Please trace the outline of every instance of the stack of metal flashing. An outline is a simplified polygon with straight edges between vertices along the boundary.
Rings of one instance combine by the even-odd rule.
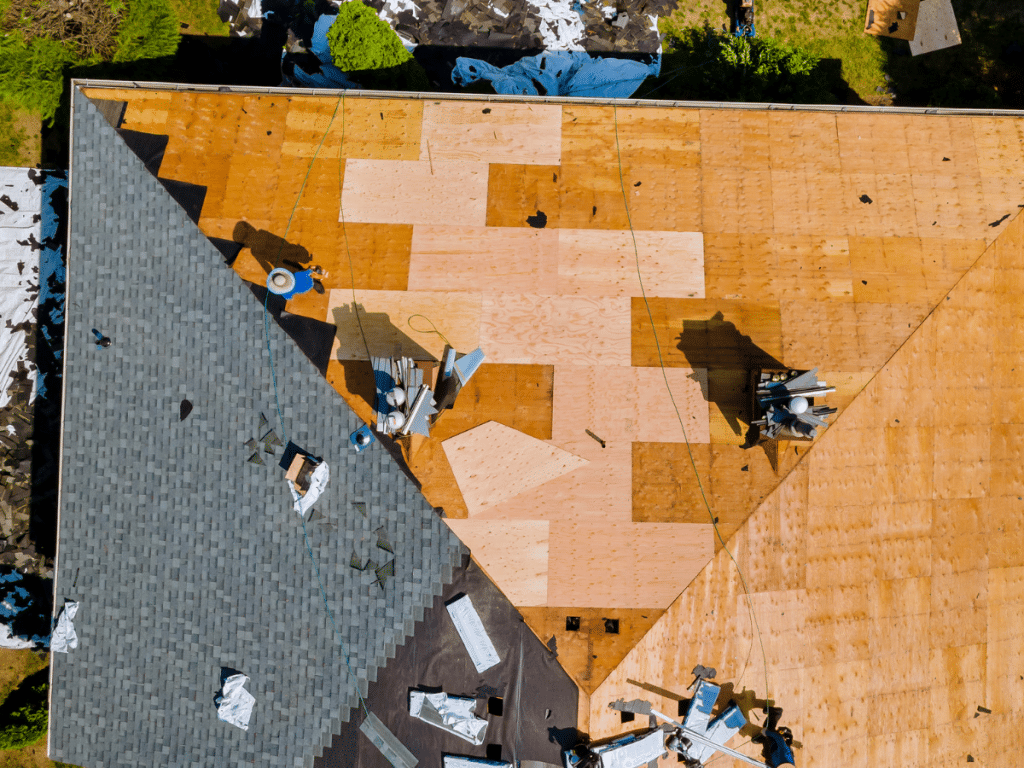
[[[432,389],[424,381],[424,369],[409,357],[394,358],[374,357],[370,359],[375,374],[376,396],[377,429],[380,433],[391,436],[404,436],[415,433],[429,438],[429,420],[437,411]]]
[[[760,417],[750,423],[760,427],[761,437],[769,439],[786,439],[809,440],[816,437],[818,428],[827,426],[827,417],[837,412],[836,408],[813,404],[813,398],[822,397],[836,390],[817,378],[817,368],[809,371],[761,371],[755,385],[755,401]]]

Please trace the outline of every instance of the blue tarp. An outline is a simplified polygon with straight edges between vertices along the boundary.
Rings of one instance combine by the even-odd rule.
[[[626,98],[632,96],[643,81],[649,76],[657,76],[660,72],[661,54],[653,54],[651,63],[647,64],[629,59],[593,57],[586,52],[568,51],[552,51],[526,58],[501,69],[478,59],[458,58],[451,78],[456,85],[464,86],[479,80],[489,80],[498,94]]]

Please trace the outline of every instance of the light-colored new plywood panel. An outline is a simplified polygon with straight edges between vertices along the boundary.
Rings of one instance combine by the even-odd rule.
[[[457,291],[550,294],[557,292],[557,267],[559,234],[556,230],[515,227],[464,227],[443,225],[414,227],[409,268],[409,291]]]
[[[551,297],[523,294],[494,294],[483,296],[481,306],[480,343],[491,362],[523,364],[593,364],[628,365],[630,359],[629,298]]]
[[[471,516],[584,465],[586,460],[554,446],[495,422],[489,422],[443,442],[443,447]]]
[[[487,102],[435,101],[424,103],[419,160],[447,160],[496,163],[521,163],[547,165],[558,165],[561,161],[562,106],[552,104],[506,104]]]
[[[729,168],[744,168],[752,170],[766,170],[770,168],[769,145],[769,125],[763,114],[754,111],[727,109],[715,110],[700,110],[701,130],[701,162],[704,167]]]
[[[346,162],[342,200],[347,221],[408,224],[434,224],[440,220],[454,225],[483,226],[486,218],[488,173],[487,164],[456,161],[438,161],[350,160]]]
[[[658,367],[663,364],[668,367],[750,370],[754,367],[771,365],[782,360],[782,330],[778,301],[740,301],[684,299],[665,299],[650,297],[646,303],[640,298],[631,301],[632,365],[644,367]]]
[[[418,360],[431,359],[440,360],[446,344],[431,328],[425,317],[459,350],[471,351],[479,346],[481,301],[478,295],[466,293],[409,292],[399,291],[357,291],[358,316],[352,305],[352,293],[349,289],[330,290],[328,321],[338,326],[338,338],[332,354],[334,358],[342,360],[367,360],[366,345],[372,356],[408,356]]]
[[[706,295],[729,300],[776,300],[784,298],[800,298],[835,301],[853,301],[849,238],[843,237],[727,233],[723,234],[706,234],[705,240]]]
[[[550,559],[548,579],[548,605],[625,608],[659,608],[669,603],[685,588],[712,556],[711,525],[639,523],[560,522],[550,523],[551,540],[558,543],[558,557]]]
[[[770,158],[772,170],[801,170],[816,173],[837,173],[841,170],[836,115],[832,113],[816,113],[781,111],[772,111],[767,113],[770,141]]]
[[[485,520],[584,520],[592,522],[625,522],[631,520],[632,494],[630,451],[628,445],[610,445],[603,449],[593,440],[593,448],[585,445],[580,453],[589,461],[585,465],[536,487],[522,492],[479,513],[475,518]]]
[[[389,99],[369,99],[354,97],[294,96],[289,100],[284,142],[280,146],[283,154],[307,157],[316,156],[336,160],[339,156],[356,159],[399,160],[417,160],[419,156],[420,130],[423,106],[419,100]]]
[[[835,115],[839,147],[841,169],[844,174],[890,174],[901,175],[910,174],[913,162],[909,150],[905,131],[906,123],[903,115],[844,113]]]
[[[515,606],[540,606],[546,604],[550,538],[548,521],[524,521],[512,522],[445,519],[445,521],[462,542],[468,546],[480,566]]]
[[[620,366],[584,366],[556,365],[555,369],[552,426],[552,441],[566,449],[592,460],[606,451],[586,430],[593,432],[610,447],[625,447],[633,441],[685,442],[675,409],[682,418],[690,443],[708,443],[707,371],[672,367],[663,374],[661,369]],[[666,377],[671,393],[666,387]]]
[[[695,166],[700,163],[700,113],[696,110],[688,110],[675,107],[654,108],[614,107],[571,105],[563,109],[562,143],[562,163],[567,164],[591,164],[617,166],[620,159],[624,166],[637,164],[677,168]]]
[[[772,181],[769,169],[752,169],[740,167],[715,167],[703,173],[703,225],[705,233],[733,232],[754,233],[771,232],[774,226],[773,205],[771,187]]]
[[[704,293],[703,236],[700,232],[670,232],[558,229],[557,234],[557,293],[565,295],[633,297],[642,294],[637,271],[643,279],[643,288],[650,296],[702,298]]]

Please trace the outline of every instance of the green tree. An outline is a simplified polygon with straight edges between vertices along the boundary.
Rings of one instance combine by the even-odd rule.
[[[378,17],[375,11],[357,0],[352,0],[341,4],[336,19],[327,32],[327,38],[334,65],[346,72],[389,69],[397,67],[412,59],[412,54],[407,51],[398,36],[388,23]]]
[[[657,79],[646,81],[636,96],[666,99],[724,101],[799,103],[831,103],[836,101],[836,88],[843,84],[834,82],[835,78],[823,68],[819,58],[806,51],[770,38],[739,38],[707,28],[672,29],[666,36],[666,50],[663,56],[662,73]]]
[[[17,749],[37,743],[45,736],[47,730],[48,712],[47,704],[48,668],[44,668],[24,680],[7,698],[0,707],[0,750]]]

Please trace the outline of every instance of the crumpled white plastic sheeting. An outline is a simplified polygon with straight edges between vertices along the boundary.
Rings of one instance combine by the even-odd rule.
[[[27,323],[34,323],[33,310],[37,307],[36,298],[39,282],[39,251],[33,249],[32,242],[39,242],[41,228],[39,221],[34,221],[41,213],[42,189],[29,178],[28,169],[0,167],[0,196],[6,197],[10,203],[0,202],[0,408],[8,404],[9,398],[7,390],[11,382],[11,375],[17,371],[21,362],[28,366],[34,394],[36,374],[35,366],[28,363],[27,331],[12,328]],[[11,203],[17,207],[17,211],[13,210]]]
[[[431,694],[420,691],[411,691],[410,696],[410,715],[430,724],[448,731],[475,745],[482,745],[488,721],[476,716],[474,711],[476,703],[474,698],[450,697],[444,692]]]
[[[385,21],[393,28],[397,25],[397,16],[404,11],[411,11],[415,19],[420,19],[421,9],[413,0],[386,0],[381,10],[378,14],[379,18]],[[403,43],[408,47],[408,41],[403,39]]]
[[[555,50],[582,51],[586,28],[582,18],[571,0],[531,0],[528,4],[530,14],[539,18],[538,31],[542,38],[544,50]]]
[[[217,711],[219,719],[239,728],[247,731],[255,701],[255,697],[243,687],[249,678],[243,674],[239,673],[230,676],[224,681],[223,688],[217,699]]]
[[[294,502],[293,507],[300,516],[304,518],[306,514],[321,495],[325,489],[330,477],[329,467],[325,461],[321,461],[314,469],[310,477],[310,485],[304,496],[299,494],[294,484],[289,481],[289,486]]]
[[[50,643],[51,652],[65,653],[78,647],[78,637],[72,621],[77,613],[80,604],[76,601],[66,600],[58,618],[57,625],[53,631]]]

